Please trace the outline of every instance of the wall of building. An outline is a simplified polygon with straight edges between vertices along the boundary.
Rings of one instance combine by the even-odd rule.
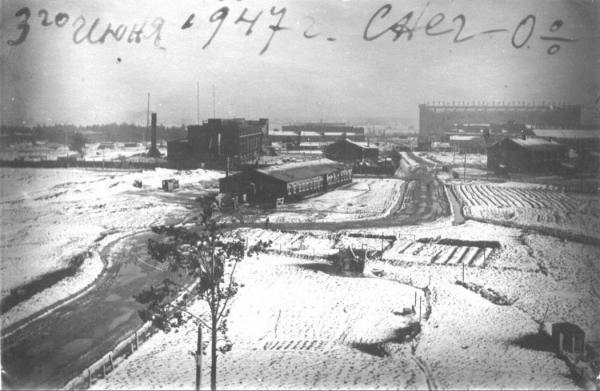
[[[552,148],[544,149],[528,149],[515,144],[506,140],[489,148],[487,158],[487,168],[491,170],[518,173],[558,173],[561,169],[561,165],[566,159],[566,151],[563,149]]]
[[[377,161],[379,152],[376,148],[363,148],[356,144],[347,142],[343,140],[329,145],[325,148],[325,156],[333,160],[345,162],[351,162],[365,160],[370,160]]]
[[[288,182],[287,183],[271,176],[252,170],[237,173],[221,179],[219,182],[220,192],[234,194],[241,197],[245,193],[248,201],[271,201],[277,198],[298,199],[308,195],[332,190],[337,187],[352,181],[352,168],[346,168],[339,170],[335,170],[325,175],[319,175]]]
[[[231,168],[239,167],[256,163],[261,154],[264,134],[268,132],[268,120],[262,119],[255,121],[248,121],[241,119],[210,119],[201,125],[192,125],[188,127],[187,148],[182,145],[183,141],[170,142],[168,149],[168,160],[174,162],[181,162],[187,168],[201,164],[208,164],[215,167],[224,168],[229,163]]]

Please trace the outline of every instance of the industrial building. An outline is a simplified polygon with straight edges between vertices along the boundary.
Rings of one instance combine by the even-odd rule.
[[[188,126],[188,139],[169,141],[167,147],[167,156],[171,165],[178,168],[192,168],[207,165],[219,168],[227,167],[233,169],[257,163],[261,154],[263,139],[268,135],[269,119],[252,120],[238,119],[210,119],[201,125],[194,125]]]
[[[423,143],[429,143],[443,139],[444,133],[455,129],[462,124],[502,124],[509,123],[530,125],[536,127],[559,128],[575,128],[580,126],[582,105],[561,105],[517,104],[513,105],[495,104],[480,104],[462,105],[451,103],[444,103],[435,105],[425,104],[419,105],[419,140]]]
[[[506,138],[488,148],[487,159],[487,168],[498,172],[531,173],[558,172],[563,169],[562,164],[567,160],[567,148],[559,143],[539,138],[524,138]]]
[[[317,143],[328,143],[345,138],[355,141],[365,141],[364,127],[355,127],[340,123],[304,123],[306,124],[284,125],[281,131],[277,132],[271,132],[269,135],[269,141],[274,142],[279,142],[296,146],[306,142]]]
[[[230,194],[242,201],[263,202],[271,202],[280,199],[290,200],[298,199],[311,194],[325,192],[352,181],[352,169],[341,163],[326,159],[292,163],[258,169],[250,169],[219,179],[220,192]]]
[[[347,139],[343,139],[328,145],[325,149],[325,157],[332,160],[343,162],[352,162],[369,160],[370,161],[377,162],[379,154],[379,151],[377,147],[364,142],[358,142]]]

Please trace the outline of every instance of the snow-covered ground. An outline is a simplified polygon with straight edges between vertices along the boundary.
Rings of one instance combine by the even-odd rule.
[[[219,360],[219,388],[242,388],[426,388],[424,373],[413,365],[418,360],[428,366],[430,377],[441,388],[579,389],[570,376],[568,366],[552,352],[528,348],[517,343],[524,335],[536,333],[542,320],[548,323],[568,321],[578,324],[586,332],[586,342],[598,349],[600,345],[600,291],[599,247],[562,241],[556,238],[470,221],[455,227],[448,218],[422,226],[375,230],[358,230],[335,233],[319,232],[281,232],[257,229],[239,229],[236,234],[247,239],[250,245],[258,240],[273,241],[272,250],[290,242],[288,249],[300,253],[313,245],[317,256],[343,243],[359,247],[368,240],[376,249],[377,239],[348,236],[359,233],[374,236],[383,233],[413,240],[438,237],[467,240],[497,240],[502,245],[485,267],[468,268],[464,280],[491,288],[514,301],[512,305],[500,306],[456,284],[462,277],[462,269],[453,265],[422,264],[396,265],[386,261],[369,260],[365,269],[368,276],[376,269],[385,279],[336,277],[314,268],[315,261],[263,254],[243,262],[236,279],[244,284],[233,304],[229,332],[235,348]],[[109,389],[156,388],[193,388],[194,360],[180,360],[195,344],[195,330],[191,323],[177,333],[158,334],[106,378],[92,388]],[[391,329],[401,327],[407,320],[389,313],[414,304],[414,289],[385,278],[421,287],[430,286],[431,317],[423,322],[415,353],[411,353],[412,343],[385,347],[390,356],[380,357],[365,354],[348,346],[353,342],[376,342],[385,339]],[[203,380],[208,384],[209,364],[204,366]]]
[[[113,143],[112,147],[103,148],[101,143],[92,143],[86,144],[82,155],[75,151],[73,151],[64,145],[55,143],[44,143],[33,145],[29,143],[14,144],[6,145],[0,147],[0,160],[12,160],[18,158],[24,158],[28,160],[56,160],[60,157],[73,156],[77,156],[82,159],[92,161],[105,161],[129,158],[135,155],[140,155],[148,151],[148,147],[142,143],[132,143],[132,146],[125,146],[125,143]],[[158,147],[159,151],[166,156],[166,148]]]
[[[151,224],[161,224],[167,219],[180,219],[185,217],[195,205],[195,199],[209,187],[215,186],[217,180],[224,173],[214,171],[198,170],[181,172],[165,169],[137,172],[72,169],[58,169],[2,168],[0,172],[1,188],[0,208],[2,212],[0,252],[3,256],[0,268],[2,280],[2,298],[11,290],[48,273],[65,268],[73,256],[97,245],[96,240],[108,234],[125,234],[148,228]],[[88,285],[94,274],[102,270],[97,262],[92,266],[84,262],[84,268],[67,283],[53,287],[42,301],[34,296],[30,301],[29,312],[41,305],[60,300],[75,291]],[[181,187],[177,192],[167,193],[160,189],[161,181],[168,178],[178,178]],[[26,312],[22,306],[13,308],[15,312],[3,315],[3,327],[18,319]],[[142,180],[142,188],[133,187],[134,180]]]
[[[308,198],[300,202],[286,204],[278,208],[277,211],[268,215],[270,222],[277,223],[305,222],[326,221],[330,222],[337,221],[344,221],[379,218],[389,215],[394,207],[401,201],[404,189],[404,181],[397,179],[354,178],[352,183],[318,196]]]
[[[446,165],[459,166],[463,166],[465,162],[465,154],[462,154],[450,152],[428,152],[426,153],[421,153],[423,157],[436,162]],[[487,164],[487,154],[466,154],[466,164],[480,166],[485,168]]]
[[[463,212],[468,216],[496,221],[505,221],[530,226],[548,227],[573,233],[600,238],[600,199],[594,195],[557,192],[547,187],[527,185],[511,186],[507,184],[499,185],[475,183],[453,185],[454,192],[461,200],[464,205]]]
[[[392,281],[370,278],[351,278],[335,276],[319,271],[311,270],[312,262],[286,257],[262,254],[257,257],[244,260],[237,270],[237,280],[244,284],[232,304],[229,326],[229,334],[234,344],[232,351],[219,358],[218,371],[218,389],[286,389],[389,388],[426,387],[424,375],[411,358],[409,349],[383,357],[374,356],[353,347],[355,343],[376,343],[394,337],[394,330],[406,327],[414,317],[395,314],[413,305],[415,294],[422,298],[421,291]],[[105,379],[93,385],[93,389],[194,389],[195,367],[193,358],[185,353],[194,347],[196,327],[189,323],[177,333],[164,334],[160,333],[153,337]],[[203,388],[209,384],[209,356],[205,356],[203,375]],[[193,309],[198,312],[201,307],[197,305]]]
[[[86,145],[85,152],[82,158],[86,160],[100,161],[113,160],[131,157],[135,155],[140,155],[148,152],[148,147],[141,143],[136,143],[136,146],[126,147],[121,143],[115,143],[114,148],[100,148],[101,144],[95,143]],[[167,152],[166,148],[158,147],[159,153],[160,151],[165,157]]]

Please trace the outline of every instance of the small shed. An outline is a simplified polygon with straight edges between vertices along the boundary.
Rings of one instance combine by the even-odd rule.
[[[576,354],[584,354],[585,335],[584,331],[578,326],[572,323],[566,322],[561,322],[552,324],[552,336],[553,344],[557,352],[560,353],[566,352]]]
[[[164,191],[168,191],[170,192],[175,190],[179,188],[179,181],[176,179],[167,179],[162,181],[162,188]]]

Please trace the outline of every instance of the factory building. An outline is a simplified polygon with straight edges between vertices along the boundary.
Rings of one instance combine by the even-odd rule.
[[[188,126],[188,139],[169,141],[167,148],[167,157],[172,166],[179,168],[191,168],[205,165],[217,168],[228,168],[232,169],[249,165],[256,164],[261,154],[263,139],[268,135],[269,119],[260,119],[255,121],[242,119],[210,119],[201,125],[194,125]]]
[[[561,165],[567,160],[567,148],[559,143],[539,138],[524,138],[506,138],[488,148],[487,159],[487,168],[499,172],[528,173],[556,173],[565,168]]]
[[[290,200],[299,199],[308,195],[325,192],[352,181],[352,169],[341,163],[325,159],[292,163],[258,169],[250,169],[219,179],[220,193],[228,193],[242,201],[262,202],[280,199]]]
[[[446,132],[456,128],[459,124],[497,124],[510,123],[531,125],[535,127],[560,128],[575,128],[580,126],[582,105],[549,105],[523,104],[515,105],[493,104],[482,104],[462,105],[445,103],[436,105],[424,104],[419,105],[419,139],[422,143],[440,140]]]
[[[343,162],[353,162],[369,160],[370,161],[377,162],[379,154],[379,150],[376,146],[368,144],[364,142],[358,142],[347,139],[343,139],[329,145],[325,149],[325,157],[332,160]]]

